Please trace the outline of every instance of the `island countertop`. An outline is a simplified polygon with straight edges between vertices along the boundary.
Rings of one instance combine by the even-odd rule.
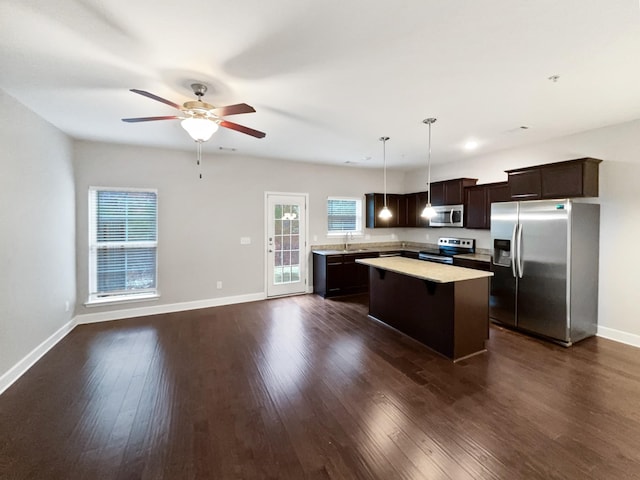
[[[356,262],[366,265],[425,280],[431,281],[437,283],[448,283],[489,277],[493,276],[493,273],[484,271],[431,262],[400,257],[386,257],[382,258],[357,259]]]

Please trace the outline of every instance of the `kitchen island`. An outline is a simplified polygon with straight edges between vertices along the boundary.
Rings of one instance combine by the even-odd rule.
[[[493,273],[466,268],[399,257],[358,259],[357,262],[369,266],[369,316],[391,326],[417,340],[441,354],[455,361],[486,351],[485,343],[488,337],[489,325],[489,282]]]

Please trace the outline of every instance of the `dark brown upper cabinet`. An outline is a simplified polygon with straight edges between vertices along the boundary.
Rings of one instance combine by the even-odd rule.
[[[497,183],[483,184],[465,188],[465,227],[473,229],[489,229],[490,225],[491,203],[507,201],[511,200],[509,185],[506,181]]]
[[[448,205],[456,205],[463,204],[465,200],[464,188],[467,187],[473,186],[477,183],[477,179],[465,178],[456,179],[431,183],[431,202],[433,206]]]
[[[392,217],[386,220],[380,219],[378,215],[384,204],[384,193],[370,193],[365,194],[366,212],[366,228],[382,228],[407,227],[407,204],[408,200],[406,195],[400,194],[387,194],[387,206],[392,213]]]
[[[511,170],[507,170],[511,200],[526,200],[583,197],[597,197],[599,193],[599,185],[598,167],[602,160],[587,157],[578,159]]]
[[[428,196],[428,192],[409,193],[405,195],[407,204],[407,227],[428,227],[429,223],[427,219],[423,218],[421,214],[427,204]]]

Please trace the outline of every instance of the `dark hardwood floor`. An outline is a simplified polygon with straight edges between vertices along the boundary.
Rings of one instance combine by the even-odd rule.
[[[0,397],[0,478],[7,479],[463,479],[640,479],[640,349],[594,337],[567,349],[492,326],[487,353],[454,364],[401,334],[367,317],[366,296],[332,301],[308,295],[77,327]]]

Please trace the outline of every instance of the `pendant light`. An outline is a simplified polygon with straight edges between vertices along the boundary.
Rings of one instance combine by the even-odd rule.
[[[428,118],[424,120],[423,119],[423,123],[428,124],[429,129],[428,138],[428,153],[427,176],[427,203],[421,215],[423,218],[430,219],[436,216],[436,212],[431,204],[431,189],[430,185],[431,181],[430,171],[431,165],[431,128],[432,124],[436,122],[436,118]]]
[[[381,210],[378,215],[381,220],[387,220],[391,218],[392,214],[387,205],[387,190],[386,167],[386,141],[389,140],[389,137],[380,137],[379,140],[383,142],[383,156],[384,188],[384,204]]]

